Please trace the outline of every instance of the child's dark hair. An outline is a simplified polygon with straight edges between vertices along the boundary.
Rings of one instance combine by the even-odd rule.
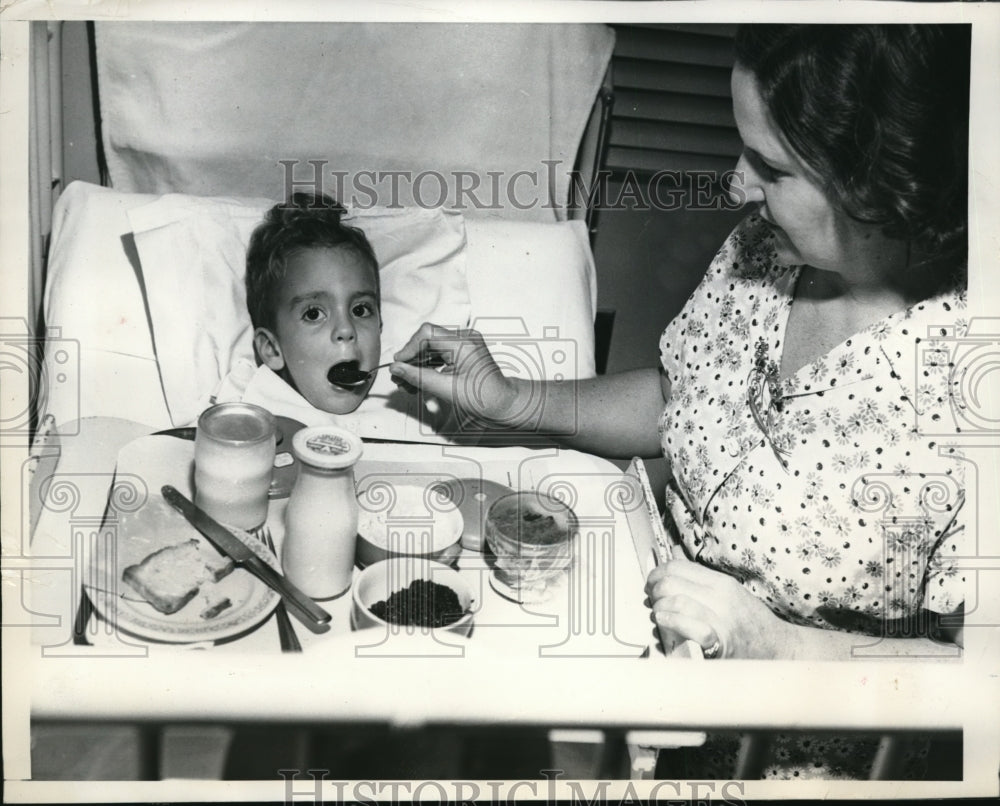
[[[275,322],[274,306],[278,288],[284,280],[288,259],[298,251],[310,248],[350,248],[371,265],[374,273],[377,298],[380,306],[381,299],[378,262],[368,239],[360,229],[341,223],[347,210],[325,194],[294,193],[286,202],[277,204],[268,211],[264,220],[253,232],[248,247],[246,262],[246,288],[247,304],[253,326],[273,329]]]

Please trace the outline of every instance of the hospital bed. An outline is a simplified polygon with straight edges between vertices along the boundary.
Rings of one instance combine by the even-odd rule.
[[[44,297],[45,343],[39,428],[30,468],[33,547],[37,554],[63,559],[73,569],[65,518],[43,482],[54,473],[78,473],[77,488],[94,502],[105,500],[118,449],[142,433],[191,423],[206,404],[238,392],[252,357],[240,293],[242,251],[254,222],[291,185],[313,187],[335,176],[354,189],[380,184],[376,193],[356,193],[351,213],[378,232],[373,242],[390,282],[384,281],[384,361],[423,320],[478,328],[486,334],[511,372],[541,378],[593,376],[596,284],[586,206],[574,205],[573,175],[590,181],[601,150],[605,79],[614,38],[605,26],[360,26],[100,23],[95,33],[106,184],[75,183],[55,203]],[[405,401],[383,376],[363,407],[369,437],[447,445],[454,439],[426,409]],[[458,214],[426,201],[408,179],[390,205],[367,205],[392,193],[392,176],[445,176],[440,196],[453,200],[464,182],[488,189],[493,176],[508,178],[525,169],[529,178],[478,205],[469,201]],[[48,598],[40,584],[30,606],[39,643],[52,646],[73,619],[72,602]],[[757,716],[732,712],[715,726],[804,724],[791,713]],[[917,727],[954,729],[958,722],[943,709]],[[897,709],[886,709],[886,727],[913,727]],[[875,765],[880,777],[891,765],[889,747]],[[878,720],[856,717],[851,725],[870,731]],[[573,732],[556,737],[578,744],[589,736]],[[370,179],[372,170],[389,174],[388,185]],[[834,719],[830,729],[851,727]]]
[[[46,335],[29,499],[33,553],[69,558],[73,552],[66,512],[54,504],[60,479],[82,468],[89,480],[73,482],[82,499],[70,514],[91,507],[96,518],[113,473],[116,451],[139,434],[192,423],[206,404],[239,396],[254,363],[242,288],[243,258],[249,233],[270,206],[292,190],[321,190],[342,201],[373,243],[382,272],[383,362],[425,321],[481,329],[507,372],[538,378],[586,378],[594,375],[596,280],[590,241],[591,210],[576,201],[598,167],[608,120],[606,81],[614,34],[605,26],[517,26],[97,23],[93,29],[104,185],[76,181],[64,189],[43,221],[52,227],[42,303]],[[419,400],[396,389],[382,372],[358,414],[362,437],[446,445],[457,440]],[[36,620],[36,643],[53,646],[53,619],[65,629],[77,616],[62,598],[38,585],[27,609],[50,616]]]

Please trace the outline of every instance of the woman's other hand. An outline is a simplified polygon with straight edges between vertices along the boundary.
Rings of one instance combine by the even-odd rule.
[[[516,410],[517,388],[514,380],[504,377],[489,351],[480,332],[468,329],[450,329],[425,322],[410,339],[394,356],[394,362],[390,367],[390,373],[397,382],[412,389],[417,389],[451,403],[462,419],[473,418],[508,427],[520,424],[508,422],[510,412]],[[434,364],[435,368],[417,366],[429,361]]]
[[[686,559],[675,559],[661,564],[650,573],[646,586],[656,623],[683,640],[691,639],[707,651],[718,641],[720,650],[712,657],[767,659],[789,659],[795,656],[794,642],[797,635],[795,628],[775,615],[767,606],[732,577]]]

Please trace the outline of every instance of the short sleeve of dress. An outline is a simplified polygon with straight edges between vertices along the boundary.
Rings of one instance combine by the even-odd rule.
[[[942,614],[954,613],[964,604],[966,593],[966,574],[961,562],[962,558],[972,556],[965,544],[969,539],[969,534],[962,523],[957,522],[948,528],[933,551],[928,564],[924,601],[924,607],[928,610]]]
[[[723,293],[731,280],[737,277],[748,279],[776,269],[772,235],[768,226],[756,215],[749,215],[734,228],[718,251],[703,278],[680,312],[667,326],[660,338],[660,362],[672,385],[676,384],[685,370],[685,346],[711,328],[711,321],[719,317]]]
[[[684,361],[683,356],[686,332],[689,326],[698,327],[698,323],[705,317],[710,309],[711,294],[710,289],[715,272],[710,268],[685,304],[680,313],[671,320],[661,335],[659,345],[661,365],[671,384],[676,385],[679,380]]]
[[[699,309],[696,300],[705,282],[704,277],[695,292],[688,300],[681,312],[667,326],[661,336],[659,344],[661,365],[672,385],[677,383],[681,363],[681,356],[680,352],[685,321]]]

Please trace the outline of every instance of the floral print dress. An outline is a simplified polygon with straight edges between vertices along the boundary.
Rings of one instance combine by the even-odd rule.
[[[964,290],[946,293],[880,320],[783,380],[778,374],[786,325],[801,267],[777,264],[768,225],[751,215],[728,237],[698,288],[661,337],[661,361],[672,388],[659,424],[661,445],[674,473],[666,494],[668,518],[690,557],[737,578],[777,614],[792,623],[868,634],[914,635],[926,632],[925,609],[948,615],[960,608],[965,598],[958,558],[963,555],[964,460],[944,435],[957,433],[962,423],[950,367],[952,341],[965,333]],[[867,643],[877,655],[877,640]]]

